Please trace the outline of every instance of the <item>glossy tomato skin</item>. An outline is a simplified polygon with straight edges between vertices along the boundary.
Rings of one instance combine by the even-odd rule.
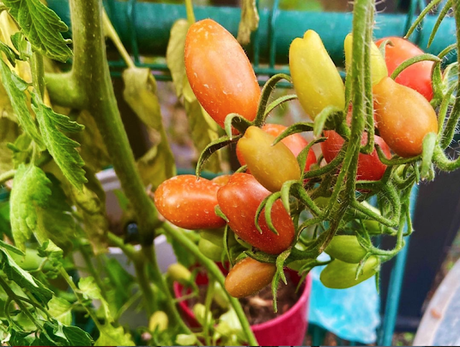
[[[255,126],[250,126],[245,132],[244,136],[239,139],[237,145],[237,149],[243,156],[251,173],[264,187],[273,192],[280,191],[282,186],[286,181],[295,180],[299,180],[301,172],[298,162],[292,152],[281,142],[273,145],[275,137],[265,132],[261,129]]]
[[[273,254],[278,254],[284,251],[292,244],[295,234],[295,230],[294,225],[289,215],[280,201],[276,201],[272,209],[272,220],[275,227],[279,234],[277,235],[268,229],[263,211],[259,218],[259,224],[263,232],[261,235],[254,224],[256,212],[262,200],[270,194],[252,175],[244,173],[235,173],[226,185],[219,190],[217,196],[219,207],[228,219],[230,228],[244,241],[266,253]]]
[[[300,134],[293,134],[280,141],[288,147],[295,157],[308,145],[308,141],[303,138]],[[279,124],[275,124],[267,123],[261,129],[267,133],[275,137],[279,136],[287,127]],[[310,149],[308,153],[305,167],[305,171],[309,170],[311,165],[315,163],[317,159],[314,151]],[[246,163],[243,156],[237,147],[236,154],[239,162],[242,166],[247,164]]]
[[[214,210],[217,205],[217,191],[221,186],[204,178],[197,179],[195,175],[180,175],[169,179],[163,182],[157,189],[154,194],[154,200],[157,208],[161,215],[173,224],[180,227],[193,230],[198,229],[211,229],[225,226],[225,221],[216,215]]]
[[[358,160],[357,179],[360,180],[366,180],[375,181],[381,179],[386,169],[386,165],[381,162],[375,149],[369,156],[360,152]],[[321,147],[323,155],[327,163],[331,162],[338,154],[342,147],[345,141],[338,133],[332,130],[324,131],[324,135],[328,139],[321,143]],[[391,157],[390,149],[383,139],[375,134],[374,140],[383,150],[387,158]],[[361,145],[365,145],[367,141],[367,133],[365,133],[361,141]]]
[[[417,91],[425,97],[430,102],[434,94],[431,81],[431,76],[434,62],[430,61],[422,61],[424,62],[419,62],[405,69],[395,80],[398,83],[413,89]],[[390,76],[396,68],[403,62],[408,59],[424,54],[422,50],[414,44],[407,40],[399,37],[387,37],[376,41],[376,45],[379,46],[386,40],[390,40],[392,44],[385,45],[385,59]]]
[[[188,31],[185,44],[185,61],[186,73],[192,89],[201,105],[220,126],[224,127],[225,117],[230,113],[237,113],[251,121],[255,118],[257,111],[260,94],[260,88],[255,73],[249,60],[243,49],[234,36],[218,23],[210,19],[205,19],[192,24]]]
[[[237,298],[242,298],[253,294],[259,291],[269,284],[276,272],[276,265],[269,263],[263,263],[248,257],[237,263],[230,271],[225,280],[225,288],[230,295]]]
[[[374,104],[375,116],[380,135],[392,150],[401,157],[412,157],[422,153],[423,138],[430,132],[438,133],[438,125],[436,113],[430,103],[418,92],[408,87],[399,84],[387,77],[373,87]]]

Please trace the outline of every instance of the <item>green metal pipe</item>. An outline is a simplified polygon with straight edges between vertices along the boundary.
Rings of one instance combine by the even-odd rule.
[[[312,12],[288,11],[274,9],[262,9],[260,14],[258,50],[251,44],[245,47],[252,61],[270,62],[274,61],[278,64],[287,64],[289,47],[294,38],[303,36],[304,32],[309,29],[316,30],[321,37],[330,55],[338,66],[343,66],[343,41],[347,33],[351,32],[352,18],[352,13]],[[186,16],[185,6],[179,5],[130,1],[120,1],[110,0],[105,2],[108,14],[122,41],[129,50],[139,50],[140,54],[159,56],[165,56],[171,28],[175,21]],[[423,29],[416,32],[410,39],[427,52],[436,54],[449,45],[455,42],[455,24],[453,18],[445,18],[431,47],[426,47],[430,33],[436,21],[436,16],[428,16],[424,21]],[[195,6],[195,13],[197,20],[205,18],[212,18],[228,29],[232,34],[236,35],[241,13],[240,9],[231,7]],[[378,14],[376,18],[376,22],[374,34],[376,39],[388,36],[403,36],[408,20],[414,19],[404,14]],[[66,23],[70,24],[69,8],[67,0],[48,0],[48,4]],[[260,52],[260,57],[255,57],[253,52]]]

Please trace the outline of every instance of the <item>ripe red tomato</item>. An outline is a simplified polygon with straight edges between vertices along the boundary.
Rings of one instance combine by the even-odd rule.
[[[188,29],[185,45],[185,61],[186,73],[192,89],[201,105],[220,126],[224,127],[225,117],[230,113],[238,113],[247,119],[251,121],[255,118],[261,93],[257,79],[251,64],[243,49],[234,36],[218,23],[210,19],[205,19],[195,23]]]
[[[285,138],[280,142],[284,143],[288,147],[295,157],[308,145],[308,141],[303,138],[300,134],[294,134]],[[275,137],[279,136],[287,127],[279,124],[272,124],[266,123],[262,128],[265,132]],[[310,149],[308,153],[305,167],[305,171],[309,170],[312,164],[316,163],[316,156],[313,150]],[[247,164],[246,163],[243,156],[240,150],[237,147],[236,154],[239,162],[242,166]]]
[[[225,283],[225,288],[230,295],[237,298],[242,298],[253,294],[261,290],[271,282],[276,272],[276,268],[275,264],[267,263],[262,263],[249,257],[240,261],[231,269],[226,278]]]
[[[425,97],[429,102],[433,96],[433,92],[431,80],[431,76],[434,62],[430,61],[422,61],[424,62],[419,62],[405,69],[395,80],[398,83],[411,88],[417,91]],[[375,42],[378,47],[384,40],[390,40],[393,45],[388,44],[385,48],[385,59],[390,76],[396,68],[403,62],[406,60],[424,53],[419,47],[407,40],[399,37],[385,37]]]
[[[268,229],[263,210],[259,218],[259,224],[263,232],[262,234],[257,230],[254,222],[257,209],[264,198],[271,193],[261,185],[252,175],[244,173],[234,173],[228,183],[218,191],[217,196],[219,206],[228,219],[230,228],[244,241],[266,253],[273,254],[279,254],[288,248],[294,240],[295,230],[293,222],[279,199],[272,208],[272,220],[275,227],[279,234],[277,235]]]
[[[438,133],[438,125],[436,113],[430,103],[418,92],[408,87],[398,84],[389,77],[387,77],[373,87],[374,103],[375,115],[380,135],[393,151],[402,157],[410,157],[418,155],[422,153],[423,138],[430,132]]]
[[[211,229],[225,226],[225,221],[216,215],[214,210],[217,205],[217,192],[221,186],[204,178],[197,179],[195,175],[179,175],[171,178],[163,182],[157,189],[154,194],[154,198],[155,204],[160,214],[174,225],[187,229]]]
[[[380,161],[376,150],[374,149],[373,153],[369,155],[360,153],[358,159],[357,180],[377,180],[381,179],[387,167]],[[324,135],[328,139],[321,143],[321,147],[323,155],[327,163],[331,162],[338,154],[342,147],[345,141],[339,134],[332,130],[324,131]],[[375,136],[374,140],[383,150],[387,158],[391,157],[390,149],[383,139],[379,136]],[[361,145],[365,145],[367,141],[367,133],[364,133],[361,141]]]

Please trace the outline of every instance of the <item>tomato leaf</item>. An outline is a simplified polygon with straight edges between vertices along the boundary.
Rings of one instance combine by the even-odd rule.
[[[185,107],[191,132],[191,136],[195,147],[198,152],[201,153],[207,148],[208,144],[217,140],[219,136],[218,133],[219,127],[217,124],[202,107],[193,94],[193,97],[185,97]],[[211,158],[208,156],[206,163],[206,169],[212,172],[221,172],[220,156],[218,155]],[[192,93],[188,80],[184,89],[184,95],[190,95]]]
[[[41,243],[51,240],[60,248],[66,251],[72,247],[72,241],[75,237],[76,229],[76,222],[72,214],[72,209],[62,188],[59,181],[52,175],[48,173],[47,177],[50,183],[49,187],[51,192],[46,207],[38,209],[37,217],[38,227],[35,234]]]
[[[88,111],[84,110],[78,116],[78,122],[84,126],[86,130],[75,134],[74,139],[81,144],[80,154],[85,164],[92,172],[99,172],[106,168],[111,164],[111,160],[101,134],[96,124],[95,119]]]
[[[80,144],[66,136],[63,132],[68,132],[72,133],[81,131],[84,127],[76,122],[72,121],[66,116],[55,112],[41,101],[35,92],[32,96],[32,108],[36,114],[44,141],[48,150],[63,173],[72,185],[78,189],[82,189],[82,185],[87,181],[85,177],[85,171],[81,168],[84,164],[83,160],[76,149]]]
[[[127,346],[135,346],[135,345],[129,332],[125,332],[124,327],[120,326],[116,328],[111,325],[110,323],[106,323],[100,327],[100,335],[98,339],[93,346],[114,346],[118,345]]]
[[[64,32],[68,30],[66,23],[62,22],[55,12],[50,9],[39,0],[4,0],[3,2],[8,8],[10,14],[19,24],[22,31],[34,48],[47,57],[63,62],[65,62],[72,56],[72,52],[68,46],[71,40],[65,40],[60,32]]]
[[[179,98],[182,96],[184,85],[184,79],[186,79],[186,75],[184,61],[184,51],[186,36],[188,30],[190,26],[189,22],[185,19],[178,19],[173,25],[171,29],[169,42],[168,43],[166,55],[166,62],[171,74],[172,79],[176,90],[176,94]]]
[[[163,125],[160,106],[156,92],[157,87],[156,82],[149,69],[139,68],[128,68],[123,73],[123,79],[125,84],[125,88],[123,94],[124,98],[140,119],[150,128],[151,137],[153,140],[153,146],[138,162],[138,168],[145,185],[151,184],[154,189],[165,180],[175,175],[176,171],[174,157],[169,145],[165,130]]]
[[[29,240],[33,232],[37,230],[38,226],[38,207],[46,208],[50,197],[52,193],[50,188],[51,182],[40,168],[32,165],[27,166],[21,165],[17,171],[13,182],[14,188],[12,191],[10,200],[11,204],[10,216],[13,235],[17,246],[21,251],[25,251],[25,242]]]
[[[233,126],[238,129],[240,133],[244,133],[248,127],[249,127],[253,124],[252,123],[242,116],[237,113],[231,113],[226,116],[224,123],[225,127],[225,131],[228,137],[231,139],[233,135],[232,134],[232,126]]]
[[[8,171],[14,169],[13,157],[13,153],[8,147],[9,142],[13,142],[20,132],[18,125],[8,119],[4,118],[0,118],[0,174]]]
[[[258,28],[259,20],[259,15],[257,10],[256,1],[254,0],[243,0],[241,4],[242,9],[241,12],[241,19],[239,25],[237,39],[240,44],[244,46],[250,43],[251,32],[256,30]]]
[[[7,276],[9,280],[14,282],[23,290],[30,292],[40,303],[45,304],[52,298],[53,292],[47,288],[39,281],[35,278],[29,273],[21,268],[8,253],[5,248],[0,246],[0,265],[3,271]]]
[[[265,208],[265,219],[268,227],[274,234],[279,235],[279,234],[275,227],[273,223],[272,216],[272,208],[276,201],[280,198],[281,194],[280,192],[275,192],[277,193],[270,194],[267,200]]]
[[[101,194],[102,188],[99,182],[92,173],[88,173],[89,182],[83,186],[82,190],[72,189],[71,193],[77,209],[81,216],[87,238],[91,243],[95,254],[105,253],[107,245],[106,244],[107,240],[106,235],[109,228],[105,210],[105,202],[104,198]]]
[[[27,106],[28,104],[26,93],[26,90],[29,85],[10,69],[2,59],[0,65],[1,80],[7,94],[11,103],[12,109],[13,109],[18,121],[22,128],[34,141],[42,151],[45,147],[42,137],[39,132],[38,128]]]
[[[61,323],[65,325],[71,325],[72,321],[72,311],[71,313],[72,305],[68,301],[60,297],[53,296],[53,298],[48,302],[49,310],[49,314],[54,318]]]
[[[68,325],[70,326],[63,326],[62,329],[63,332],[68,341],[70,346],[91,346],[94,342],[91,336],[86,332],[80,328],[76,326],[72,326]]]

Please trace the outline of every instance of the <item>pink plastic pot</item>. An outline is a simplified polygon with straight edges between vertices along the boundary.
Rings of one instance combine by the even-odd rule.
[[[298,346],[303,345],[308,325],[308,319],[307,321],[309,299],[311,290],[311,277],[308,275],[302,289],[303,291],[301,296],[295,305],[282,315],[264,323],[251,326],[253,332],[260,346],[278,346],[282,345],[293,346]],[[187,301],[180,301],[179,306],[185,320],[191,327],[195,327],[199,326],[192,311],[189,307]],[[182,297],[182,286],[178,283],[174,283],[174,291],[176,298]],[[286,272],[295,282],[299,281],[298,275],[294,272]],[[204,280],[200,279],[198,284],[202,284]]]

